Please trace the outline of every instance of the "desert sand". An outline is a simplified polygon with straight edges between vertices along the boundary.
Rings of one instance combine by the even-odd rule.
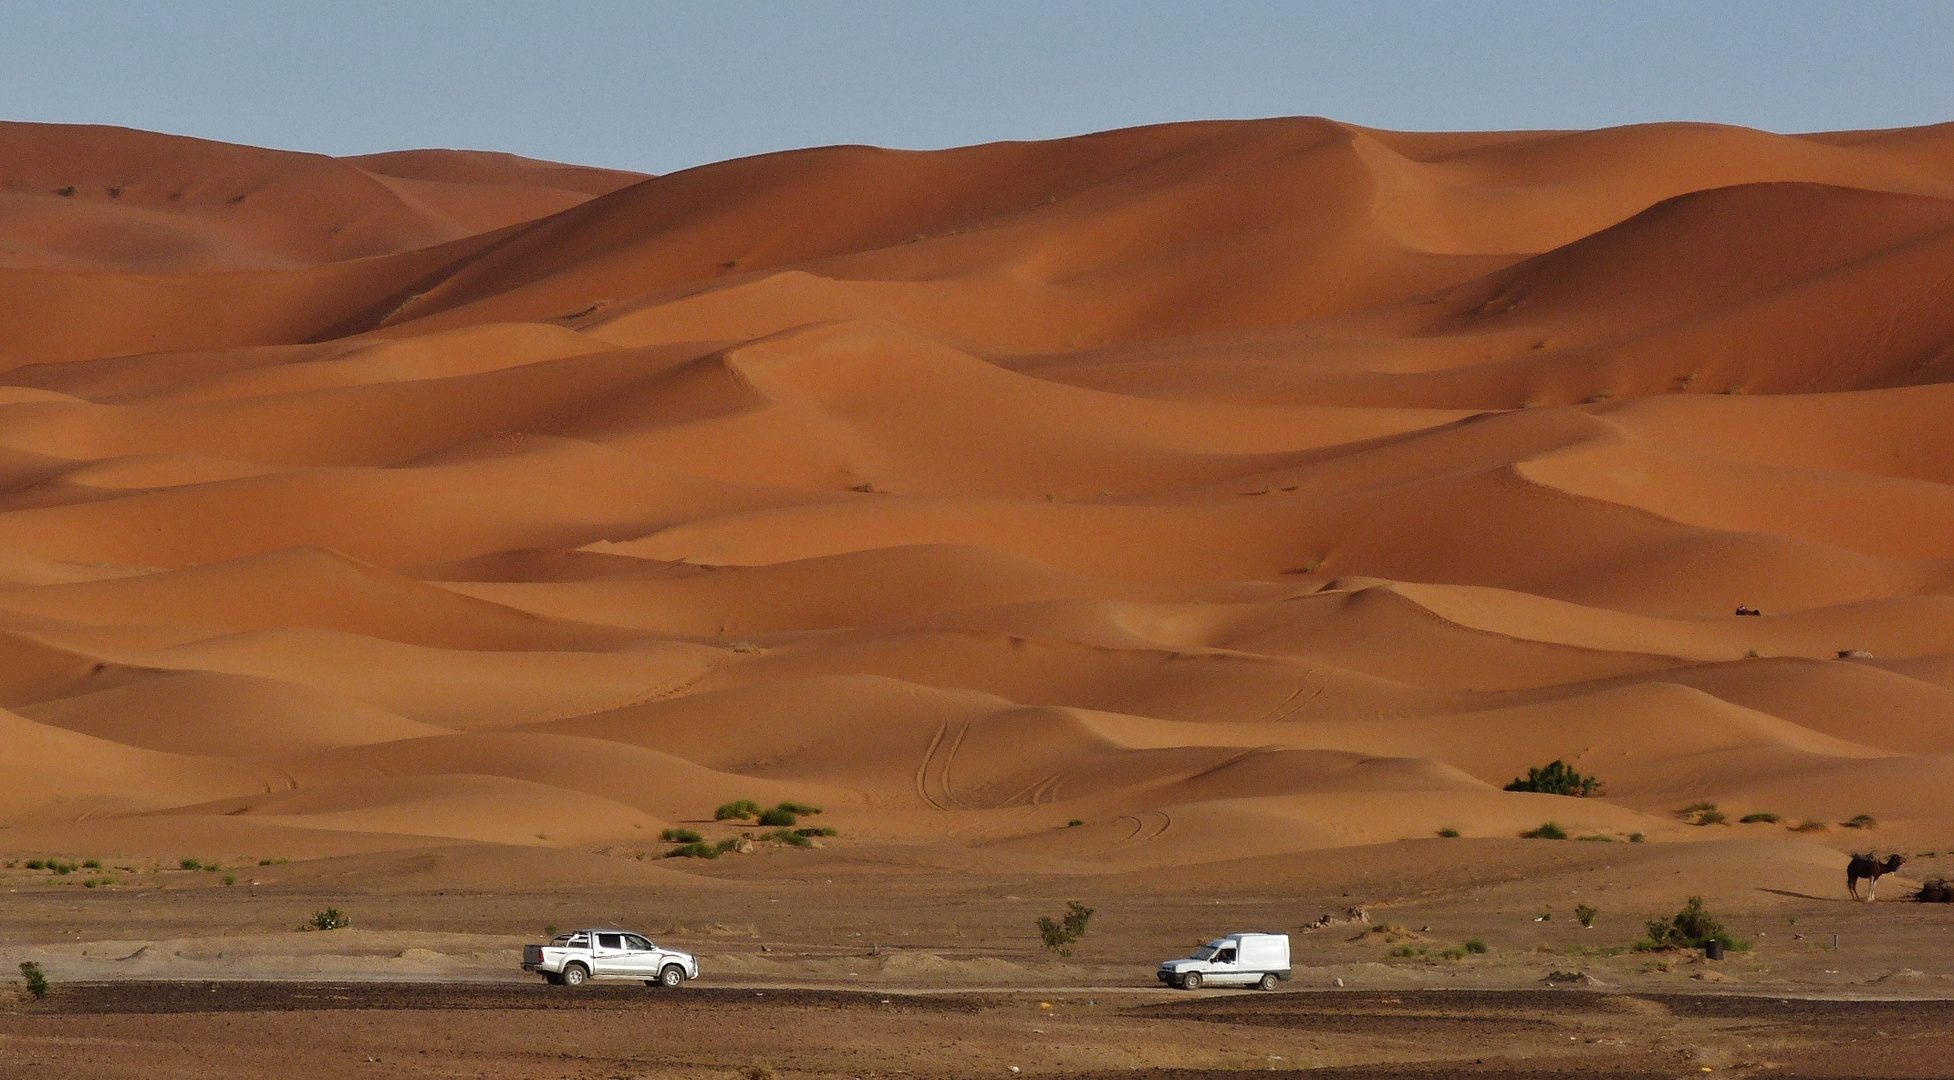
[[[1334,902],[1471,904],[1498,881],[1518,915],[1617,865],[1617,937],[1701,891],[1745,919],[1840,904],[1848,849],[1914,855],[1882,902],[1917,886],[1954,834],[1954,127],[1791,136],[1680,122],[1597,131],[1412,134],[1286,119],[1183,124],[926,153],[830,146],[650,176],[438,149],[339,160],[107,128],[0,124],[0,852],[104,862],[69,876],[7,868],[7,886],[56,906],[146,895],[193,905],[172,940],[233,934],[216,875],[176,870],[183,856],[226,865],[290,907],[420,880],[428,892],[561,889],[489,935],[532,935],[590,883],[656,899],[591,915],[662,925],[780,881],[820,927],[860,897],[807,890],[817,878],[932,895],[1151,897],[1161,943],[1237,928],[1165,903],[1221,895],[1299,898],[1259,913],[1293,927]],[[8,942],[77,977],[111,977],[56,943],[163,940],[102,915],[16,925]],[[820,850],[784,847],[713,810],[734,799],[819,805]],[[1594,799],[1502,791],[1507,781],[1558,758],[1606,784]],[[666,829],[762,837],[756,854],[667,860]],[[434,951],[481,976],[514,946],[501,938]],[[265,912],[253,932],[283,935],[304,912]],[[1588,843],[1519,839],[1549,820]],[[254,972],[296,978],[304,949]],[[842,977],[791,964],[751,978]],[[1004,982],[1082,977],[1031,965]],[[1002,950],[1017,909],[985,923]],[[1418,865],[1417,888],[1375,882]]]

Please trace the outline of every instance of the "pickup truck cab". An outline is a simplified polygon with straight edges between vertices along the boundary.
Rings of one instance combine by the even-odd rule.
[[[697,957],[681,951],[659,947],[642,935],[617,929],[583,929],[559,935],[546,945],[524,945],[522,969],[539,973],[552,985],[579,986],[593,978],[642,980],[648,985],[675,988],[698,976]]]
[[[1191,957],[1164,961],[1156,973],[1160,981],[1176,988],[1193,990],[1205,985],[1229,985],[1256,986],[1264,990],[1274,990],[1279,982],[1291,979],[1289,937],[1285,934],[1243,932],[1216,939],[1199,948]]]

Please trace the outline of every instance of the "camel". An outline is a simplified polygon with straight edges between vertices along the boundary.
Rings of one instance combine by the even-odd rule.
[[[1883,861],[1877,860],[1873,854],[1854,854],[1851,859],[1846,872],[1848,889],[1854,899],[1859,900],[1858,886],[1861,879],[1868,880],[1868,890],[1864,901],[1873,902],[1878,878],[1896,871],[1906,860],[1904,855],[1895,854]]]

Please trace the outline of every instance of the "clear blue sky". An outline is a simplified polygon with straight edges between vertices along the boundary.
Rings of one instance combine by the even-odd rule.
[[[970,0],[961,3],[657,2],[285,2],[0,0],[0,119],[112,124],[338,155],[427,146],[474,148],[657,172],[766,151],[846,141],[922,149],[992,140],[1042,138],[1170,120],[1310,114],[1401,129],[1584,127],[1673,119],[1727,122],[1786,132],[1954,121],[1954,3],[1941,2],[1462,2],[1187,3]]]

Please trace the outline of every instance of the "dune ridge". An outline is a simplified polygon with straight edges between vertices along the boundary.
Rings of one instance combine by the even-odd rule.
[[[1863,834],[1687,824],[1674,811],[1693,801],[1828,823],[1873,814],[1882,844],[1954,836],[1954,127],[1794,136],[1691,123],[1580,132],[1399,133],[1303,118],[1183,124],[924,153],[828,146],[646,176],[467,151],[424,150],[335,159],[107,128],[0,124],[0,738],[0,822],[16,847],[119,835],[133,851],[205,844],[306,857],[460,843],[656,855],[666,827],[704,827],[733,798],[820,803],[835,846],[981,849],[1035,870],[1114,873],[1433,836],[1511,837],[1550,818],[1583,835],[1670,843],[1744,833],[1844,846]],[[1556,757],[1605,780],[1598,800],[1502,791],[1506,781]]]

